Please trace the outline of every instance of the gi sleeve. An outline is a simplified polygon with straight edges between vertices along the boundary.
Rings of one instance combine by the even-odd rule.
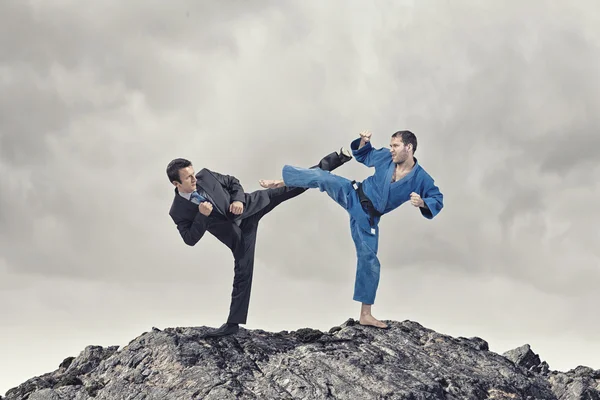
[[[350,146],[354,157],[357,161],[362,163],[368,167],[372,167],[376,166],[380,162],[384,161],[388,161],[391,157],[389,150],[384,148],[376,149],[373,148],[370,141],[366,143],[363,147],[359,149],[360,141],[360,137],[351,142]]]
[[[443,206],[443,195],[435,184],[433,180],[429,180],[420,194],[419,194],[425,203],[425,207],[420,207],[421,214],[428,219],[432,219],[442,210]]]

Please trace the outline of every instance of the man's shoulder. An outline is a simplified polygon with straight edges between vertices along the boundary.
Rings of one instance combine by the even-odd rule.
[[[181,196],[176,192],[175,192],[169,211],[169,215],[172,217],[174,217],[177,213],[180,207],[177,206],[178,202],[177,201],[177,196]]]
[[[178,192],[175,188],[174,192],[174,196],[169,210],[169,214],[173,219],[178,218],[182,218],[185,214],[185,210],[182,200],[186,201],[185,200]]]
[[[434,182],[434,179],[431,174],[426,171],[424,167],[420,164],[417,164],[416,168],[415,175],[419,177],[419,179],[431,182]]]

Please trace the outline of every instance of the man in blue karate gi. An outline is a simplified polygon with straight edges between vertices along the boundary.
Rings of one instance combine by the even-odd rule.
[[[371,133],[365,130],[351,144],[352,153],[355,159],[368,167],[375,167],[375,173],[362,182],[352,181],[318,168],[310,169],[285,165],[283,169],[283,180],[261,181],[262,187],[277,187],[281,186],[311,188],[318,188],[326,193],[349,213],[351,232],[357,255],[357,267],[353,300],[361,302],[360,324],[384,328],[388,328],[385,323],[374,318],[371,312],[371,307],[374,303],[380,275],[380,263],[377,256],[379,230],[378,226],[381,216],[390,212],[408,201],[419,209],[424,218],[431,219],[437,215],[443,207],[443,195],[435,184],[433,179],[418,163],[414,155],[417,148],[417,137],[409,130],[395,132],[391,137],[390,149],[374,149],[370,143]]]

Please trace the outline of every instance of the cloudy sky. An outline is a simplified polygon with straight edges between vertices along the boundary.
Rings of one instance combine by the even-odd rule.
[[[87,2],[74,1],[4,0],[0,10],[0,394],[31,377],[55,370],[64,358],[77,355],[87,345],[123,345],[153,327],[220,326],[227,317],[234,266],[229,250],[208,235],[192,249],[184,244],[168,214],[174,192],[165,174],[166,164],[175,157],[188,157],[194,164],[238,177],[247,191],[259,190],[258,179],[279,177],[284,163],[309,167],[326,154],[350,143],[363,128],[371,130],[375,147],[386,147],[394,130],[411,129],[420,139],[416,156],[445,194],[445,209],[432,221],[407,204],[382,219],[380,246],[382,278],[373,315],[385,320],[413,320],[440,332],[456,336],[481,336],[499,354],[528,342],[553,369],[567,370],[583,364],[600,369],[598,304],[600,300],[599,202],[600,110],[600,7],[595,2],[491,1],[253,1],[209,2],[148,0]],[[287,330],[309,327],[325,330],[358,315],[359,305],[352,300],[355,259],[346,212],[324,194],[313,190],[275,209],[261,224],[248,329]],[[373,171],[353,161],[336,172],[360,181]]]

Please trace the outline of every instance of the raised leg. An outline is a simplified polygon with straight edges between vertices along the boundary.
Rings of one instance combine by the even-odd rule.
[[[310,167],[311,169],[318,168],[325,171],[332,171],[352,159],[351,153],[347,149],[342,148],[339,152],[333,152],[327,155],[321,159],[317,165]],[[265,188],[280,188],[286,186],[282,178],[277,180],[259,180],[260,185]],[[301,194],[304,190],[300,191]]]
[[[287,185],[282,181],[264,181],[260,184],[264,186],[267,184],[265,183],[280,182],[273,185],[273,188],[267,189],[271,200],[268,206],[264,208],[261,212],[256,215],[256,218],[261,218],[280,204],[305,192],[308,188],[297,185]],[[328,173],[349,161],[352,157],[342,151],[338,152],[333,152],[322,158],[318,164],[310,168],[302,168],[302,170],[313,171],[319,173],[324,172]],[[336,177],[343,181],[343,184],[339,182],[338,183],[332,182],[332,185],[340,187],[344,185],[351,188],[351,182],[347,179],[331,175],[332,177]],[[339,197],[341,200],[344,196],[340,195]]]
[[[318,188],[320,191],[325,192],[335,201],[347,210],[351,207],[348,194],[354,190],[351,181],[345,178],[317,168],[311,169],[286,165],[283,168],[282,176],[287,187],[297,187],[305,189],[312,188]]]
[[[318,168],[327,171],[332,171],[344,164],[352,159],[351,153],[344,149],[342,149],[338,152],[333,152],[327,155],[321,159],[319,163],[311,168]]]

